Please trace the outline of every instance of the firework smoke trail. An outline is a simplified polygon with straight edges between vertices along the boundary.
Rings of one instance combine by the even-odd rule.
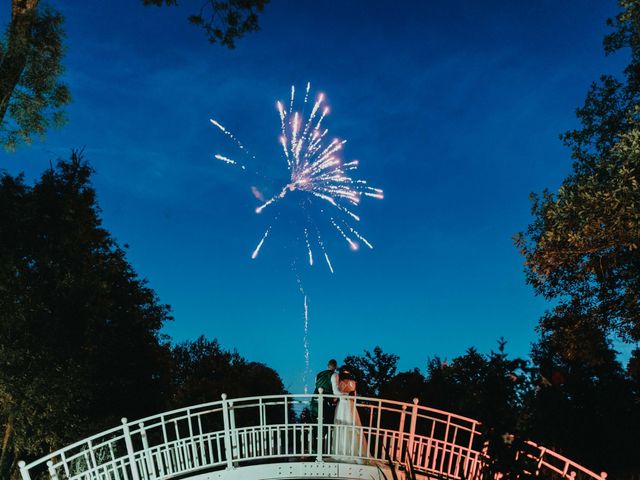
[[[328,130],[321,125],[329,113],[323,94],[319,94],[314,101],[310,99],[311,84],[307,82],[302,103],[302,112],[295,111],[296,99],[295,85],[291,85],[291,95],[288,104],[278,101],[276,105],[280,122],[280,135],[279,140],[290,177],[277,193],[265,198],[253,186],[254,196],[261,202],[255,210],[258,214],[268,210],[277,209],[251,256],[252,260],[257,258],[279,215],[278,204],[284,201],[295,191],[306,195],[306,201],[298,204],[307,211],[307,224],[304,228],[304,240],[310,267],[314,264],[313,247],[317,244],[331,273],[335,273],[318,226],[320,218],[328,223],[348,244],[352,250],[358,250],[360,241],[372,250],[372,244],[351,225],[351,221],[359,222],[360,218],[354,211],[364,197],[384,199],[383,190],[369,186],[366,180],[353,178],[359,167],[359,160],[343,161],[340,156],[346,141],[335,138],[327,142]],[[309,321],[307,296],[296,269],[296,274],[299,290],[303,297],[305,366],[304,381],[306,394],[310,360],[308,334]],[[251,160],[257,160],[238,139],[218,121],[211,119],[211,123],[233,142]],[[246,164],[228,156],[217,153],[213,157],[223,163],[246,170]],[[314,222],[306,205],[319,205],[318,219]],[[309,233],[309,226],[315,229],[315,237],[312,243]],[[305,111],[308,102],[314,103],[308,116]]]

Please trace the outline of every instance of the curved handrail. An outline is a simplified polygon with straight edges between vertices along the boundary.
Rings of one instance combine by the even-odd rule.
[[[325,403],[340,397],[315,394],[258,396],[230,399],[223,394],[221,400],[165,412],[130,422],[123,418],[121,425],[97,434],[65,447],[30,463],[20,462],[19,467],[23,480],[46,478],[54,480],[69,480],[93,478],[110,478],[126,480],[161,480],[172,476],[240,466],[245,463],[276,459],[327,461],[331,460],[353,463],[405,462],[409,455],[417,472],[453,479],[471,479],[478,478],[487,459],[480,435],[480,422],[463,416],[413,403],[362,397],[354,397],[354,405],[361,419],[361,425],[336,425],[325,421]],[[520,452],[534,463],[538,471],[557,474],[560,478],[606,480],[606,474],[597,474],[554,452],[545,449],[532,442],[527,442],[527,451]],[[309,407],[311,401],[318,402],[318,416],[312,423],[298,423],[298,416],[293,412]]]

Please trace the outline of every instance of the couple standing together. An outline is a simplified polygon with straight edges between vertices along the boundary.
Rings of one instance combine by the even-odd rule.
[[[338,369],[336,360],[332,359],[328,362],[327,369],[317,374],[316,379],[314,394],[318,394],[321,387],[324,394],[330,396],[323,398],[323,424],[328,425],[334,424],[333,428],[328,429],[330,440],[330,454],[337,456],[345,456],[368,457],[367,445],[359,416],[355,405],[356,385],[355,378],[345,365]],[[314,419],[317,419],[318,409],[317,399],[313,398],[311,408]]]

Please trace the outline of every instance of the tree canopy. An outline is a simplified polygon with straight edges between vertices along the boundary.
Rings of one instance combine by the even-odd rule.
[[[55,168],[47,170],[33,186],[26,185],[23,176],[0,176],[0,409],[5,439],[1,453],[3,476],[19,456],[28,458],[116,422],[123,414],[135,418],[162,407],[163,359],[165,352],[159,332],[164,322],[170,319],[168,306],[161,304],[155,294],[135,272],[127,260],[125,252],[102,226],[95,192],[90,182],[91,169],[78,152],[74,152],[69,161],[60,161]]]
[[[640,7],[638,1],[620,0],[621,13],[608,23],[616,29],[604,39],[605,51],[609,54],[627,47],[631,58],[621,80],[607,74],[591,86],[583,106],[576,111],[582,127],[566,133],[561,137],[571,150],[574,161],[572,174],[566,178],[556,194],[546,190],[540,195],[533,195],[532,212],[534,219],[525,232],[516,235],[515,240],[525,258],[527,280],[539,294],[557,301],[557,306],[545,316],[541,324],[543,330],[565,323],[587,322],[626,341],[640,341],[640,131],[639,127],[640,91]]]
[[[382,388],[395,376],[397,369],[397,363],[399,358],[397,355],[384,353],[380,346],[375,346],[372,352],[365,350],[364,355],[349,355],[344,360],[345,365],[349,367],[358,379],[357,386],[359,394],[367,396],[379,396]]]
[[[248,396],[277,394],[286,393],[279,375],[274,370],[263,364],[255,362],[249,362],[237,353],[224,350],[216,340],[208,340],[203,335],[195,340],[183,342],[171,347],[171,370],[169,395],[171,408],[178,408],[219,399],[222,393],[226,393],[230,398]]]
[[[30,143],[35,135],[42,137],[50,126],[61,126],[65,121],[63,107],[71,100],[68,88],[61,78],[63,71],[62,60],[64,53],[63,16],[51,7],[42,7],[37,0],[11,0],[11,19],[3,39],[0,43],[0,142],[7,149],[13,149],[21,142]]]
[[[263,12],[269,0],[230,0],[226,1],[212,0],[206,0],[196,13],[189,15],[188,20],[191,24],[202,28],[205,32],[210,43],[218,43],[232,49],[236,47],[236,41],[247,33],[259,30],[258,15]],[[178,0],[143,0],[144,5],[164,6],[178,6]]]

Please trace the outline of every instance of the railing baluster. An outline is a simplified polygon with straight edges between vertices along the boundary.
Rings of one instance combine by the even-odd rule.
[[[64,470],[67,477],[69,477],[71,476],[68,465],[66,460],[66,456],[64,452],[62,452],[61,455],[62,465]]]
[[[211,465],[216,462],[214,462],[214,458],[212,442],[212,434],[208,434],[207,436],[206,434],[206,447],[207,447],[206,451],[208,454],[208,458],[205,462],[206,465]],[[204,432],[203,435],[203,441],[202,445],[203,453],[203,461],[206,457],[205,458],[204,436]]]
[[[451,469],[452,465],[455,445],[455,440],[457,432],[457,427],[454,427],[454,433],[452,441],[450,443],[451,447],[450,448],[450,453],[447,470],[447,473],[451,473]]]
[[[136,463],[135,457],[135,453],[132,442],[129,426],[127,422],[127,418],[123,417],[121,420],[123,427],[123,431],[125,443],[129,460],[129,463],[133,480],[140,480]]]
[[[192,414],[189,408],[186,415],[187,419],[189,434],[189,441],[191,449],[191,462],[195,467],[199,467],[200,465],[198,457],[196,442],[195,443],[192,421]]]
[[[287,397],[285,395],[284,400],[284,408],[285,430],[285,454],[289,454],[289,413]]]
[[[355,419],[357,414],[356,405],[356,397],[354,393],[354,397],[352,405],[353,410],[352,415],[352,421],[353,419],[351,430],[352,431],[351,438],[351,443],[350,450],[347,454],[351,456],[355,456],[355,450],[356,430]]]
[[[218,461],[222,462],[222,450],[220,442],[220,435],[216,435],[216,443],[218,455]]]
[[[96,461],[95,452],[93,446],[92,440],[88,440],[87,444],[89,448],[89,453],[92,466],[91,468],[92,470],[96,469],[96,471],[98,466]]]
[[[58,480],[57,472],[56,471],[53,464],[53,461],[49,460],[47,463],[48,470],[51,480]]]
[[[323,389],[319,387],[318,392],[317,404],[318,406],[317,431],[317,450],[316,461],[321,462],[323,461],[323,434],[324,426],[323,428],[324,417],[323,412],[324,408]]]
[[[221,397],[222,397],[223,416],[224,432],[224,442],[226,461],[227,465],[226,469],[232,469],[233,467],[232,451],[231,442],[231,434],[229,422],[229,414],[228,412],[229,408],[227,402],[227,395],[223,393]]]
[[[399,437],[396,446],[396,452],[395,456],[398,461],[402,461],[403,455],[402,457],[403,449],[404,431],[406,411],[407,406],[402,404],[402,410],[400,419],[399,423],[398,434]]]
[[[279,455],[281,454],[282,446],[281,428],[277,427],[276,428],[276,446],[277,454]],[[285,436],[286,434],[286,429],[285,431]]]
[[[377,459],[378,458],[379,444],[380,430],[382,411],[382,401],[378,399],[377,410],[376,438],[375,442],[374,455]],[[372,411],[373,413],[373,408]]]
[[[26,462],[22,461],[19,461],[18,465],[23,480],[31,480],[30,476],[29,471],[26,467]]]
[[[415,459],[414,448],[415,432],[418,413],[418,405],[419,399],[414,397],[411,415],[409,435],[408,446],[407,450],[412,461],[416,460]]]
[[[147,466],[147,471],[150,478],[156,478],[157,474],[151,451],[149,445],[146,430],[142,421],[138,425],[140,430],[141,440],[142,442],[145,459]]]
[[[472,449],[473,449],[473,445],[475,438],[476,426],[476,422],[473,422],[472,425],[470,432],[470,437],[469,441],[468,450],[466,454],[465,453],[465,458],[463,466],[463,471],[466,472],[468,468],[469,464],[469,454]]]
[[[444,437],[444,442],[442,446],[442,454],[440,460],[439,471],[441,472],[444,467],[444,463],[446,455],[445,454],[445,448],[448,441],[449,429],[450,425],[451,417],[450,415],[447,415],[447,420]]]
[[[231,440],[232,450],[234,458],[240,458],[239,445],[239,433],[236,427],[236,423],[234,403],[233,401],[229,401],[229,406],[228,410],[229,418],[229,423],[231,431]]]

